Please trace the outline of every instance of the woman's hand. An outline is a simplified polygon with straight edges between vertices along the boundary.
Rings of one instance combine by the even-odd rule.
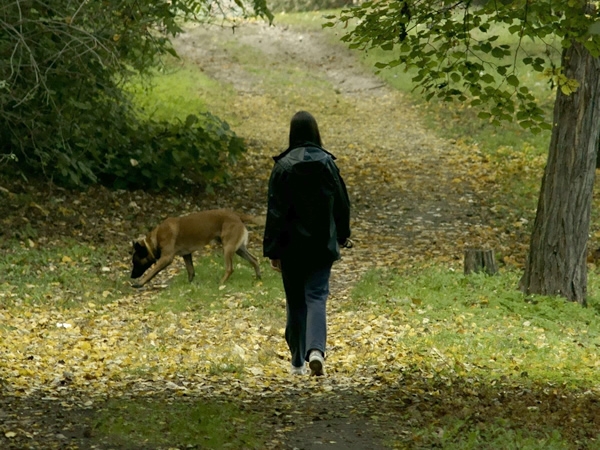
[[[271,268],[276,271],[279,272],[281,272],[281,260],[277,259],[271,259],[270,262]]]
[[[348,238],[341,244],[342,249],[343,248],[344,248],[348,249],[353,248],[354,244],[352,240]]]

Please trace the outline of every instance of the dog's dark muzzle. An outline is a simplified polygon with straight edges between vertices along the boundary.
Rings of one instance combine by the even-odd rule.
[[[139,278],[144,272],[144,270],[142,268],[134,267],[131,273],[131,277],[132,279]]]
[[[134,278],[138,278],[143,275],[145,271],[151,267],[154,262],[152,261],[147,261],[149,260],[145,259],[142,261],[136,261],[135,257],[134,256],[133,264],[133,268],[131,274],[131,278],[136,279]]]

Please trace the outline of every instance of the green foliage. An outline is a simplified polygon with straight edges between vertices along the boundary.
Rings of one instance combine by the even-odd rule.
[[[556,53],[570,46],[573,41],[582,42],[594,57],[600,55],[600,36],[592,31],[599,12],[583,1],[533,2],[522,0],[507,2],[488,2],[476,7],[470,2],[456,2],[449,0],[431,2],[407,1],[364,2],[359,7],[343,10],[339,17],[329,16],[344,25],[353,24],[342,40],[349,43],[351,48],[366,49],[379,48],[393,53],[391,58],[377,63],[377,67],[381,69],[399,66],[415,70],[412,80],[423,92],[427,99],[435,97],[445,101],[458,100],[480,110],[479,117],[498,125],[502,121],[517,121],[521,127],[537,132],[550,128],[549,119],[538,103],[530,88],[522,83],[523,75],[530,71],[544,73],[567,94],[578,87],[563,75],[554,63]],[[528,40],[540,42],[547,47],[544,56],[531,56],[523,45]],[[506,43],[499,39],[498,28],[504,28],[518,39],[513,43]],[[516,62],[523,64],[523,69],[519,71]]]
[[[420,107],[430,128],[437,130],[445,137],[454,139],[461,138],[470,143],[477,143],[484,152],[492,151],[501,146],[511,146],[518,148],[526,143],[537,148],[540,154],[547,154],[550,132],[531,134],[516,123],[504,123],[501,129],[491,124],[489,120],[478,120],[478,114],[481,110],[472,107],[467,103],[456,103],[450,104],[434,96],[427,104]],[[520,61],[515,61],[515,69],[520,75],[520,83],[528,88],[546,117],[550,117],[555,97],[554,93],[549,87],[549,78],[542,73],[529,70],[527,66]],[[422,96],[414,91],[415,86],[412,80],[417,74],[417,69],[395,66],[379,71],[379,76],[396,89],[412,94],[413,102],[423,104]],[[372,69],[377,62],[388,62],[394,59],[393,52],[386,52],[378,47],[361,53],[364,61]],[[532,57],[547,57],[547,45],[538,41],[527,40],[521,43],[522,50]],[[519,37],[510,34],[506,28],[497,26],[494,32],[499,36],[498,41],[504,45],[514,46],[518,45]],[[560,55],[552,55],[551,64],[560,64]]]
[[[197,116],[189,115],[184,122],[178,119],[171,123],[149,119],[143,122],[139,122],[136,128],[122,130],[120,146],[114,145],[104,152],[103,160],[96,170],[99,180],[108,185],[120,188],[162,189],[189,183],[206,187],[225,183],[229,178],[228,169],[245,150],[243,142],[229,127],[227,123],[208,113],[201,113]]]
[[[240,141],[234,138],[226,123],[218,125],[214,117],[204,121],[190,120],[181,123],[140,123],[128,95],[123,89],[124,82],[132,75],[146,73],[160,64],[164,55],[176,55],[168,38],[182,31],[180,23],[185,20],[209,21],[214,15],[215,4],[194,0],[140,2],[133,0],[120,0],[116,2],[75,2],[60,0],[49,3],[29,0],[24,2],[10,1],[0,12],[0,153],[0,160],[28,175],[44,175],[62,184],[76,186],[107,179],[119,185],[139,185],[140,181],[160,179],[147,187],[163,187],[165,183],[161,176],[170,160],[179,161],[184,150],[190,153],[184,164],[193,164],[195,173],[203,172],[210,160],[228,159],[230,155],[205,157],[208,152],[223,150],[225,138],[231,140],[225,147],[235,153],[239,151]],[[146,172],[151,169],[155,173],[116,181],[114,174],[128,175],[124,164],[137,149],[147,152],[146,158],[163,161],[158,167],[143,168]],[[263,0],[254,0],[250,5],[236,1],[239,14],[257,14],[270,17]],[[221,165],[209,170],[203,182],[210,183],[223,178]],[[154,139],[153,146],[166,149],[164,155],[146,142],[136,149],[138,133],[144,133],[144,139]],[[201,149],[190,149],[192,143],[172,142],[191,138]],[[203,154],[199,162],[192,160],[197,153]],[[185,175],[193,180],[199,177]]]

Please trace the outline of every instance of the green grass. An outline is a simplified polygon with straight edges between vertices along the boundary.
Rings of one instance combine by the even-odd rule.
[[[600,344],[600,300],[598,291],[591,288],[598,285],[598,275],[592,272],[590,276],[589,308],[557,298],[537,296],[526,297],[517,289],[519,273],[507,272],[492,277],[476,274],[467,276],[438,267],[400,275],[387,272],[371,271],[358,283],[353,292],[352,308],[372,311],[376,314],[396,317],[406,324],[406,330],[397,339],[398,344],[427,359],[435,370],[448,371],[459,376],[478,376],[491,379],[521,377],[542,382],[565,383],[574,387],[600,383],[598,348]]]
[[[213,80],[201,72],[196,66],[174,59],[168,59],[161,70],[157,70],[152,77],[132,80],[127,87],[128,91],[133,95],[134,101],[139,108],[142,116],[162,120],[172,121],[175,117],[184,121],[188,115],[208,111],[205,97],[222,97],[224,102],[231,100],[235,94],[231,88]]]
[[[322,10],[320,11],[313,11],[293,13],[280,13],[275,15],[273,22],[275,26],[292,26],[296,29],[311,31],[318,31],[323,29],[322,24],[328,21],[325,17],[340,12],[337,10]]]
[[[409,389],[422,382],[426,400],[435,395],[461,403],[460,409],[435,411],[432,419],[410,416],[412,409],[403,409],[411,442],[422,442],[420,448],[479,449],[484,448],[554,449],[573,448],[562,432],[544,423],[536,424],[535,409],[525,411],[528,416],[519,420],[504,415],[494,418],[479,402],[493,402],[502,390],[520,386],[519,392],[537,392],[545,386],[584,391],[600,384],[598,348],[600,344],[600,276],[592,269],[589,275],[589,308],[584,308],[559,298],[524,296],[516,289],[519,273],[502,270],[498,276],[473,275],[467,276],[441,266],[415,271],[399,273],[389,270],[371,270],[356,285],[345,308],[389,320],[401,328],[387,345],[401,354],[406,368],[396,374]],[[218,286],[224,265],[219,251],[194,258],[198,278],[189,284],[181,261],[179,273],[170,278],[158,278],[155,283],[169,285],[166,289],[156,290],[151,287],[140,296],[144,318],[125,313],[125,323],[154,324],[146,331],[157,336],[146,339],[140,347],[153,361],[166,351],[181,351],[164,347],[161,337],[179,326],[178,314],[187,313],[183,321],[201,322],[224,307],[244,317],[244,310],[252,313],[252,322],[270,324],[275,330],[284,323],[283,295],[280,277],[262,262],[263,281],[256,281],[251,266],[236,257],[236,270],[225,287]],[[222,448],[228,442],[235,448],[259,448],[265,437],[255,425],[256,416],[240,409],[234,404],[208,400],[194,401],[175,396],[164,401],[136,398],[110,400],[97,415],[94,438],[125,448],[134,445],[162,448],[173,442],[180,446]],[[88,247],[65,241],[60,245],[42,250],[26,249],[17,244],[2,258],[0,268],[7,277],[0,287],[0,303],[14,317],[25,316],[33,304],[38,312],[64,306],[84,312],[89,304],[116,300],[116,293],[104,298],[101,292],[115,285],[120,286],[119,297],[141,292],[128,288],[128,271],[123,270],[106,285],[101,267],[114,267],[123,257],[100,247]],[[212,363],[205,374],[209,377],[243,377],[248,364],[233,353]],[[150,366],[123,367],[123,376],[136,369],[143,379],[152,379],[156,370]],[[150,338],[157,341],[155,356],[148,346]],[[584,447],[592,449],[595,441],[581,441]],[[474,420],[479,410],[488,416]],[[178,368],[185,380],[187,369]],[[43,268],[57,267],[45,274]],[[92,315],[87,321],[99,320]],[[275,356],[263,355],[270,360]]]
[[[256,424],[260,419],[257,415],[234,403],[212,401],[205,399],[199,401],[183,400],[175,398],[166,399],[112,399],[106,402],[95,418],[94,434],[107,444],[120,448],[173,448],[175,442],[179,448],[260,448],[263,438],[257,431]]]
[[[0,284],[0,310],[9,311],[9,317],[29,317],[33,314],[42,317],[41,321],[55,331],[55,323],[64,315],[68,316],[69,327],[96,322],[98,311],[116,311],[125,318],[127,324],[134,317],[134,323],[153,323],[153,329],[133,325],[132,331],[136,334],[152,333],[153,338],[141,338],[139,349],[150,354],[150,360],[123,366],[122,375],[152,378],[156,371],[153,367],[157,358],[171,350],[159,338],[172,332],[174,325],[186,327],[178,322],[178,313],[185,317],[184,321],[201,322],[210,316],[219,316],[220,312],[251,316],[259,325],[275,329],[285,322],[284,298],[280,275],[270,269],[261,257],[262,280],[256,280],[254,269],[242,258],[234,255],[234,272],[224,286],[219,284],[225,270],[222,251],[216,247],[194,255],[196,276],[192,283],[188,282],[187,275],[182,258],[177,257],[168,270],[162,272],[140,290],[132,288],[130,284],[130,256],[107,246],[92,247],[66,240],[55,242],[45,248],[28,248],[16,241],[0,258],[0,270],[3,274],[3,280]],[[208,372],[211,376],[229,375],[242,376],[248,363],[233,352],[229,341],[222,343],[222,357],[211,363]],[[128,306],[119,307],[119,298],[138,298],[140,309],[131,313],[132,304],[128,301]],[[10,332],[22,325],[7,320],[0,328]],[[266,348],[258,353],[258,359],[272,357],[273,349]]]
[[[115,258],[119,258],[119,251],[111,246],[101,246],[95,247],[78,243],[72,239],[45,247],[28,247],[22,243],[17,243],[0,256],[0,271],[3,275],[3,280],[0,284],[0,293],[3,305],[44,306],[53,305],[58,308],[66,308],[77,307],[84,303],[91,301],[103,304],[122,296],[128,286],[124,282],[122,274],[117,272],[112,264]]]
[[[59,308],[79,307],[90,301],[103,305],[125,294],[135,292],[129,282],[129,254],[125,257],[120,249],[109,246],[96,247],[80,244],[70,239],[45,248],[29,248],[14,241],[15,245],[0,257],[0,271],[3,275],[3,281],[0,285],[0,293],[3,305],[44,306],[53,305]],[[265,261],[261,261],[262,279],[256,280],[254,269],[247,262],[236,255],[234,259],[234,272],[224,286],[219,283],[224,273],[224,262],[221,250],[214,248],[203,254],[194,254],[195,278],[192,283],[188,281],[182,258],[177,257],[171,265],[179,269],[179,274],[171,277],[164,271],[148,283],[146,289],[151,289],[154,284],[168,284],[168,289],[159,290],[148,305],[148,311],[197,311],[201,313],[234,305],[241,308],[268,308],[273,298],[283,298],[280,276],[269,268]],[[120,261],[119,270],[115,268],[115,261]]]
[[[577,431],[564,427],[558,410],[572,411],[586,391],[595,402],[594,389],[600,382],[598,349],[600,345],[600,297],[598,293],[599,275],[590,270],[588,309],[559,298],[523,295],[516,289],[520,273],[506,272],[493,276],[476,274],[467,276],[441,267],[435,267],[412,272],[370,271],[356,286],[347,307],[401,324],[400,330],[389,345],[402,355],[406,366],[399,391],[428,392],[424,404],[416,403],[407,395],[398,403],[407,408],[402,420],[405,435],[388,440],[391,448],[497,449],[548,449],[599,448],[600,433],[593,417],[585,408],[581,409]]]
[[[449,420],[436,427],[430,426],[416,435],[426,442],[435,442],[436,447],[451,450],[480,450],[484,449],[521,450],[533,450],[537,449],[552,450],[566,450],[570,448],[570,443],[556,430],[549,430],[541,435],[519,428],[517,422],[504,419],[499,419],[485,427],[472,427],[467,422],[460,420]],[[437,435],[439,439],[430,438]]]
[[[168,281],[169,288],[158,292],[152,299],[148,306],[149,310],[158,312],[165,311],[196,311],[200,313],[233,307],[242,309],[251,308],[263,310],[265,314],[271,314],[274,299],[284,299],[280,275],[269,268],[265,260],[260,260],[262,275],[261,281],[256,279],[254,269],[244,260],[238,256],[234,256],[234,271],[225,285],[220,285],[219,281],[224,273],[224,261],[220,249],[208,254],[194,254],[195,277],[192,283],[188,282],[187,273],[184,269],[182,260],[172,263],[181,265],[181,272]],[[163,278],[159,275],[150,283],[160,283]]]
[[[528,449],[565,449],[574,447],[562,429],[544,423],[534,405],[526,399],[518,420],[509,416],[519,397],[506,393],[510,406],[493,404],[506,389],[534,393],[534,399],[544,398],[540,392],[551,389],[587,391],[600,383],[598,348],[600,344],[600,275],[590,269],[588,309],[556,297],[524,296],[517,289],[519,273],[503,271],[497,276],[466,275],[441,266],[412,272],[370,271],[357,284],[344,308],[388,319],[402,327],[387,345],[401,354],[405,369],[397,374],[406,389],[418,390],[423,382],[423,402],[434,402],[429,418],[406,407],[402,421],[414,448],[481,449],[503,448]],[[263,426],[256,426],[259,416],[235,404],[197,397],[187,398],[175,395],[161,400],[140,398],[114,399],[105,404],[95,417],[94,437],[110,445],[127,448],[162,448],[176,443],[178,447],[223,448],[260,448],[265,439]],[[181,326],[177,315],[186,313],[184,321],[202,321],[204,316],[224,308],[240,312],[252,311],[252,323],[284,324],[283,294],[279,275],[263,266],[263,281],[255,281],[252,268],[236,257],[236,269],[225,288],[218,284],[223,268],[220,252],[194,258],[198,278],[190,285],[180,260],[180,273],[173,277],[155,280],[157,284],[166,283],[169,287],[158,291],[151,288],[139,301],[146,302],[144,318],[125,314],[128,322],[155,324],[148,331],[156,335],[156,357],[165,352],[161,338],[172,325]],[[23,315],[34,304],[37,311],[45,309],[51,311],[65,302],[73,310],[85,311],[93,296],[85,297],[85,292],[99,292],[106,287],[99,277],[90,277],[89,273],[111,263],[105,258],[119,258],[117,254],[106,255],[106,249],[80,246],[71,241],[60,246],[34,251],[18,247],[4,256],[0,269],[8,276],[0,288],[3,308],[16,317]],[[208,367],[207,378],[243,377],[247,363],[233,353]],[[68,278],[53,287],[53,296],[45,297],[49,287],[42,268],[54,265]],[[141,378],[152,380],[156,367],[137,368]],[[129,275],[125,270],[119,275],[123,296],[138,291],[125,291]],[[406,441],[396,435],[390,437],[390,445],[402,448]],[[582,440],[578,448],[594,448],[595,441]],[[30,301],[15,301],[27,291]],[[145,342],[139,349],[152,355]],[[99,294],[104,302],[117,300]],[[181,367],[177,371],[185,376],[188,369]],[[488,411],[498,407],[498,417]],[[14,291],[23,284],[26,291]],[[164,323],[150,317],[164,317]],[[79,263],[71,265],[65,257]]]

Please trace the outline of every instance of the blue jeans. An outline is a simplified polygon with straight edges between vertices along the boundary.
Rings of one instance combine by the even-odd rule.
[[[305,264],[300,264],[296,261],[282,259],[281,264],[283,284],[286,296],[286,306],[287,318],[285,336],[291,355],[292,366],[298,367],[303,366],[308,359],[308,353],[314,349],[319,350],[325,355],[327,330],[326,317],[326,303],[329,292],[329,280],[331,272],[332,263],[321,264],[317,266]]]

